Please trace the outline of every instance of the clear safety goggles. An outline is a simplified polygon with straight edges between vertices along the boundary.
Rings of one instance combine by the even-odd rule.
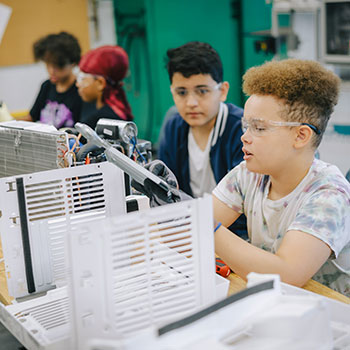
[[[246,118],[242,118],[241,122],[242,124],[242,129],[244,133],[249,129],[252,134],[256,136],[261,136],[271,131],[275,130],[276,127],[295,127],[305,125],[309,127],[318,135],[320,134],[320,130],[315,126],[311,124],[307,123],[297,122],[285,122],[281,121],[265,120],[256,118],[252,118],[248,120]]]
[[[79,70],[80,71],[76,71],[75,74],[77,83],[80,84],[86,79],[89,78],[96,78],[97,76],[92,74],[86,73]]]
[[[186,99],[191,93],[195,98],[200,99],[204,98],[210,95],[215,91],[220,89],[223,83],[219,83],[214,86],[207,86],[205,85],[197,86],[192,89],[188,89],[180,87],[176,87],[176,88],[172,87],[170,88],[171,92],[176,99],[182,100]]]

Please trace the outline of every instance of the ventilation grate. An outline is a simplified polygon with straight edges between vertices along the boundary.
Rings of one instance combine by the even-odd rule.
[[[31,185],[25,185],[25,190],[27,205],[28,220],[32,222],[34,221],[47,219],[55,217],[64,216],[66,213],[65,195],[62,180],[56,180],[54,181],[46,182],[30,184]]]
[[[69,342],[71,323],[69,311],[69,299],[67,289],[63,287],[50,291],[44,295],[35,297],[28,300],[19,302],[8,306],[0,305],[0,317],[1,321],[21,343],[25,348],[30,350],[39,349],[43,350],[48,349],[52,350],[59,349],[71,349]]]
[[[0,218],[0,230],[2,237],[6,268],[9,273],[8,283],[10,295],[16,298],[32,293],[45,291],[56,286],[62,286],[66,284],[66,272],[65,237],[69,226],[81,225],[91,221],[125,213],[124,175],[120,169],[107,162],[94,164],[24,175],[15,179],[9,178],[0,179],[0,190],[4,197],[0,199],[0,209],[3,214]],[[18,188],[23,188],[18,198],[16,188],[17,182],[24,185]],[[26,236],[23,242],[23,231]],[[19,213],[20,203],[22,211]],[[22,226],[26,221],[28,225]]]
[[[25,308],[14,316],[22,323],[21,319],[30,317],[42,327],[47,331],[60,326],[67,325],[69,322],[69,304],[68,297],[44,303],[40,305],[27,308]]]
[[[136,212],[114,218],[93,221],[75,228],[68,236],[71,267],[70,281],[73,293],[72,304],[73,316],[76,321],[76,330],[77,340],[76,349],[85,349],[89,338],[118,338],[128,337],[149,326],[180,318],[216,300],[213,237],[213,225],[211,197],[168,205],[141,212]]]
[[[128,225],[120,225],[111,232],[112,265],[114,285],[115,327],[122,333],[131,333],[141,329],[156,320],[160,322],[168,318],[170,313],[174,318],[196,307],[195,269],[193,254],[193,230],[192,219],[190,215],[182,217],[183,213],[175,210],[171,214],[172,218],[166,217],[156,221],[152,220],[142,226],[138,222],[133,222]]]

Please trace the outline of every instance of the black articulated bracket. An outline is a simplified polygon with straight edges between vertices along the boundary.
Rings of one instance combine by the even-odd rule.
[[[21,230],[22,238],[23,252],[24,254],[25,268],[27,283],[28,292],[32,293],[36,291],[35,286],[32,263],[30,246],[29,233],[27,218],[26,202],[25,195],[23,178],[16,178],[17,193],[19,212]]]

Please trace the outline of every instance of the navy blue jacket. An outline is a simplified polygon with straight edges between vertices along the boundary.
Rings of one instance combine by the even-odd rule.
[[[232,104],[226,104],[228,111],[227,118],[223,115],[219,115],[216,121],[214,128],[210,153],[210,162],[216,183],[217,183],[233,168],[243,160],[242,144],[241,139],[242,134],[241,121],[243,114],[243,110]],[[190,195],[193,196],[190,186],[189,158],[188,151],[188,140],[189,126],[177,112],[167,120],[164,127],[164,131],[159,144],[158,158],[164,162],[171,170],[175,175],[178,181],[180,189]],[[244,214],[229,228],[234,232],[245,238],[247,233]]]

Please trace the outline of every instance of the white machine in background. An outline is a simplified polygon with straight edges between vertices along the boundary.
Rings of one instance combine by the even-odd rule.
[[[68,144],[68,134],[64,132],[58,131],[52,126],[30,122],[13,120],[11,121],[0,123],[0,178],[3,177],[36,172],[67,167],[70,163],[70,158],[68,154],[69,149]]]
[[[126,210],[123,172],[112,164],[106,162],[102,163],[54,170],[0,179],[0,208],[1,212],[0,223],[0,231],[5,262],[6,274],[10,296],[17,298],[40,292],[66,284],[66,274],[64,236],[70,227],[87,223],[92,220],[123,214]]]
[[[313,59],[317,60],[320,56],[320,14],[321,0],[274,0],[271,9],[271,34],[276,40],[276,58],[285,57],[283,52],[285,46],[290,57],[309,59]],[[281,26],[281,22],[286,22]],[[288,18],[288,20],[282,20]]]

